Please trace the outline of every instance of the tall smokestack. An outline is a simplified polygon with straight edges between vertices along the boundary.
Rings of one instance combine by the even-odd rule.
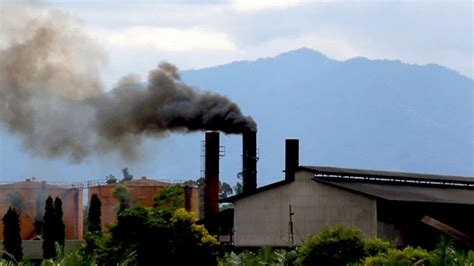
[[[220,145],[219,140],[219,132],[205,132],[205,166],[204,189],[204,217],[207,218],[215,216],[219,210],[218,202],[219,182],[219,149]]]
[[[285,180],[288,181],[294,181],[295,177],[295,173],[299,165],[299,140],[297,139],[286,139],[285,144]]]
[[[256,131],[251,130],[247,129],[242,132],[243,156],[243,193],[251,193],[256,190],[257,184],[257,164],[256,141]]]

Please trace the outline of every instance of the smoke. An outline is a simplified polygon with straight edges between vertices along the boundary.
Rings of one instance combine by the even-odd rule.
[[[66,12],[45,7],[20,4],[6,4],[1,7],[0,28],[0,120],[10,132],[21,136],[24,147],[34,155],[45,157],[54,157],[67,156],[73,161],[80,161],[92,153],[102,153],[117,151],[129,158],[133,158],[139,149],[142,138],[146,136],[165,136],[172,132],[189,132],[201,130],[218,130],[229,134],[241,132],[246,129],[256,130],[256,125],[252,118],[243,115],[239,107],[227,98],[213,93],[195,90],[182,82],[177,67],[169,63],[160,63],[158,67],[149,72],[147,83],[140,81],[137,76],[129,75],[121,79],[115,89],[106,92],[100,79],[100,74],[106,63],[106,57],[104,51],[82,31],[78,20]]]

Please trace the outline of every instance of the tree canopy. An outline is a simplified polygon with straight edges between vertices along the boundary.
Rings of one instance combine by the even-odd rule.
[[[62,200],[57,196],[53,202],[52,196],[48,196],[45,203],[45,210],[43,220],[43,258],[47,259],[56,257],[56,250],[55,243],[57,243],[63,248],[65,241],[65,226],[63,221]]]
[[[98,198],[97,194],[94,193],[91,197],[88,215],[87,217],[88,225],[88,231],[91,233],[100,233],[101,231],[101,206],[102,204],[99,198]]]
[[[22,240],[20,234],[20,224],[19,215],[14,207],[10,206],[7,211],[2,220],[4,225],[3,232],[4,239],[3,244],[5,250],[9,254],[3,254],[3,258],[10,260],[15,259],[17,262],[22,260],[23,255],[22,244]],[[10,255],[13,257],[11,259]]]

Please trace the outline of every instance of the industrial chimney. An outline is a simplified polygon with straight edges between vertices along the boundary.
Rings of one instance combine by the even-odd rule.
[[[285,180],[288,181],[294,181],[296,171],[299,165],[299,140],[297,139],[286,139],[285,144]]]
[[[205,132],[205,166],[204,189],[204,218],[214,217],[219,211],[218,199],[219,187],[219,161],[220,157],[219,150],[220,146],[219,139],[219,132]]]
[[[242,171],[243,177],[243,193],[251,193],[255,191],[257,186],[257,160],[256,135],[256,131],[249,130],[245,130],[242,134],[243,154],[243,167]]]

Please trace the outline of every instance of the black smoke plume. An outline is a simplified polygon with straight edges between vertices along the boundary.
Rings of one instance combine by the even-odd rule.
[[[226,97],[213,93],[195,90],[181,81],[178,69],[173,64],[162,62],[157,68],[150,71],[146,85],[134,75],[129,75],[121,79],[115,89],[106,92],[99,77],[106,61],[103,50],[81,30],[80,25],[74,17],[62,11],[36,6],[20,4],[6,4],[1,7],[0,30],[0,121],[11,132],[21,136],[25,148],[35,155],[49,157],[67,156],[74,161],[80,161],[92,153],[103,153],[111,151],[118,151],[129,158],[134,156],[144,136],[165,136],[171,132],[189,132],[203,130],[216,130],[231,134],[241,132],[247,129],[256,130],[256,125],[251,117],[243,115],[239,107]]]

